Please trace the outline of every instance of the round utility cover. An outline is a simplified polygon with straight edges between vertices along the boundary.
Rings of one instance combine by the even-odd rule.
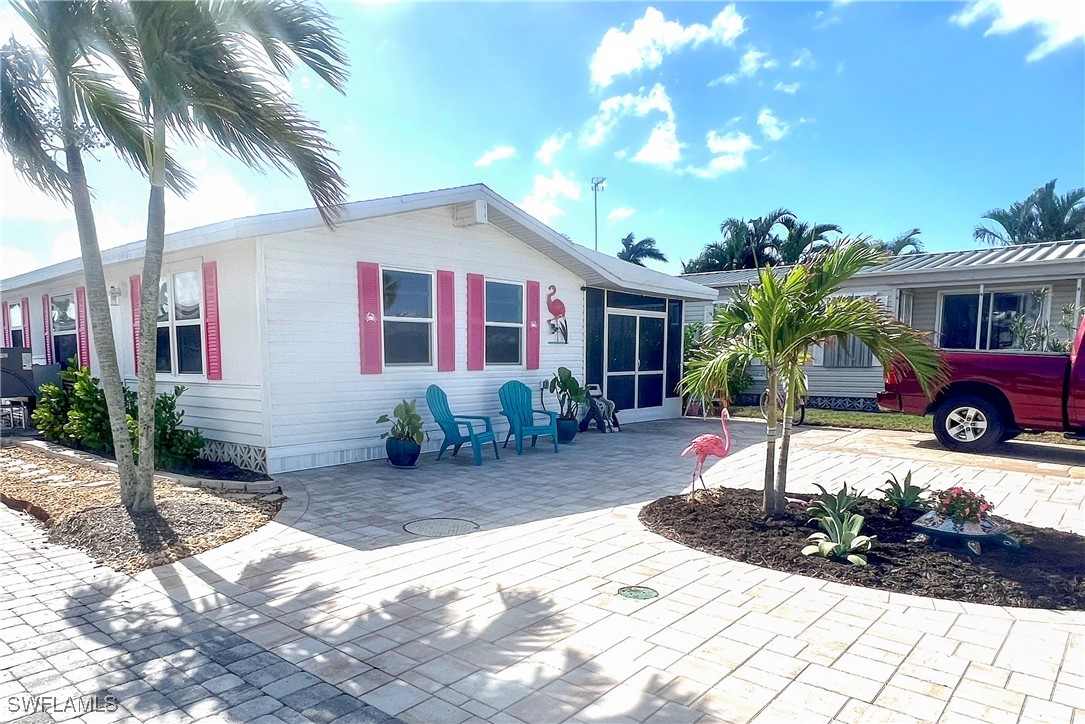
[[[641,600],[654,598],[658,596],[658,592],[651,588],[640,586],[629,586],[618,589],[619,595],[627,598]]]
[[[479,525],[471,521],[452,518],[429,518],[412,521],[404,525],[403,529],[407,532],[415,535],[427,537],[444,537],[462,535],[473,532],[479,529]]]

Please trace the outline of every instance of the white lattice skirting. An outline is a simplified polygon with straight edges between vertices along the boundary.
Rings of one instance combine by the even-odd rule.
[[[219,441],[215,440],[207,440],[207,444],[201,453],[201,457],[212,461],[233,463],[241,468],[261,473],[267,474],[267,454],[265,448],[237,443]]]

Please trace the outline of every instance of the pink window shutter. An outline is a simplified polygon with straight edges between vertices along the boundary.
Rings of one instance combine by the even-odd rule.
[[[78,287],[76,291],[77,338],[79,362],[80,366],[90,366],[89,341],[89,333],[86,306],[86,291],[84,287]]]
[[[359,318],[359,333],[361,374],[381,374],[383,365],[382,344],[382,322],[380,269],[377,263],[357,262]]]
[[[132,326],[132,333],[134,356],[134,368],[137,376],[139,372],[140,338],[140,311],[142,302],[141,279],[140,275],[134,275],[130,277],[130,291]]]
[[[23,346],[32,350],[32,341],[30,319],[29,299],[24,297],[21,301],[23,338]]]
[[[10,313],[9,310],[9,305],[7,302],[3,302],[0,306],[0,313],[3,317],[2,323],[3,335],[3,347],[11,347],[11,332],[9,322]]]
[[[467,274],[467,318],[468,322],[467,335],[467,368],[472,371],[485,369],[485,279],[483,275],[475,274]]]
[[[531,370],[540,369],[540,283],[536,281],[526,281],[526,302],[527,306],[526,327],[526,369]]]
[[[202,265],[203,281],[204,313],[204,322],[208,380],[222,380],[222,373],[219,312],[220,308],[217,284],[217,262],[207,262]]]
[[[49,294],[42,295],[43,323],[43,339],[45,346],[45,355],[47,364],[53,364],[53,349],[51,329],[51,308]]]
[[[455,279],[454,272],[450,271],[438,270],[436,274],[437,296],[437,351],[438,371],[454,371],[456,367],[455,322]]]

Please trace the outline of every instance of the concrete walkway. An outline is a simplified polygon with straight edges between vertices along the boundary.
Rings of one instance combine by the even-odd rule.
[[[131,578],[91,570],[81,554],[40,545],[41,533],[10,512],[0,510],[0,570],[6,583],[17,570],[30,587],[0,595],[0,696],[6,698],[36,675],[17,668],[31,631],[69,638],[78,626],[128,632],[129,643],[155,655],[140,663],[152,674],[164,661],[185,674],[188,662],[155,651],[154,635],[202,626],[236,646],[242,637],[260,651],[236,678],[256,689],[263,713],[284,720],[332,721],[336,706],[358,703],[351,716],[378,718],[377,709],[409,722],[706,721],[1084,721],[1085,683],[1085,614],[960,604],[852,587],[763,569],[695,552],[645,531],[636,518],[642,503],[687,489],[692,462],[677,455],[692,436],[719,428],[712,422],[683,420],[627,426],[620,435],[583,434],[557,456],[541,447],[519,458],[511,451],[477,469],[467,456],[402,472],[374,462],[278,477],[291,500],[276,521],[245,538],[191,559]],[[844,481],[872,490],[890,470],[942,488],[958,482],[983,492],[1007,518],[1084,532],[1083,471],[1077,450],[1013,444],[1014,458],[958,456],[936,449],[921,435],[805,428],[794,441],[791,490]],[[705,475],[710,485],[758,487],[763,464],[763,426],[734,422],[735,452]],[[429,516],[475,521],[480,531],[452,538],[422,538],[405,533],[403,524]],[[658,599],[635,602],[615,595],[623,585],[647,585],[661,592]],[[326,697],[306,707],[282,692],[302,682]],[[137,711],[141,697],[129,694],[130,712],[147,721],[163,711]],[[204,705],[227,720],[253,719],[244,712]],[[174,707],[171,721],[203,717],[189,706]],[[131,639],[150,631],[154,644]],[[67,663],[42,656],[57,671]]]

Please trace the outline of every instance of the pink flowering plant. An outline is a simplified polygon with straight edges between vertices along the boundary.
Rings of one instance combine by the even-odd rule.
[[[981,495],[961,487],[954,487],[943,491],[934,493],[932,499],[935,504],[934,508],[939,513],[960,523],[978,523],[989,514],[994,507]]]

